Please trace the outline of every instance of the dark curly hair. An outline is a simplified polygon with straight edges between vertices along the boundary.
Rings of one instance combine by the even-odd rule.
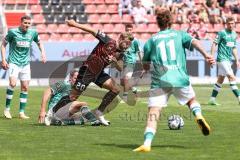
[[[168,9],[162,8],[157,8],[155,12],[156,16],[157,23],[160,28],[167,28],[171,27],[172,23],[172,17],[171,13]]]

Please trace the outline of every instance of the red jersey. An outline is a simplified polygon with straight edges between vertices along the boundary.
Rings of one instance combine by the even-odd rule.
[[[96,33],[96,37],[99,41],[99,42],[95,48],[93,50],[87,59],[83,64],[83,65],[87,65],[90,71],[95,74],[99,74],[103,69],[111,63],[111,61],[108,56],[112,56],[118,59],[117,48],[117,46],[116,41],[107,36],[105,33],[98,31],[97,35]]]

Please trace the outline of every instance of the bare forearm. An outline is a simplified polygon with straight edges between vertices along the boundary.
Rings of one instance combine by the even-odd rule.
[[[214,56],[215,55],[216,47],[216,43],[213,42],[212,46],[211,47],[211,55]]]
[[[51,95],[51,89],[49,88],[45,90],[42,97],[42,101],[40,111],[40,113],[45,113],[46,111],[47,103]]]
[[[6,58],[6,44],[3,42],[1,46],[1,54],[2,60],[5,60]]]
[[[233,51],[233,55],[236,61],[238,61],[238,56],[237,49],[235,48],[233,48],[232,53]]]
[[[38,47],[41,52],[41,54],[45,54],[45,51],[42,43],[41,42],[37,43],[38,45]]]
[[[123,62],[122,61],[118,61],[114,63],[116,69],[121,72],[123,69]]]

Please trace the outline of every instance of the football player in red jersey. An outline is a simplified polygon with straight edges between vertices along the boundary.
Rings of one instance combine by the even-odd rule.
[[[104,68],[110,64],[114,64],[117,70],[121,71],[122,69],[121,62],[122,64],[122,58],[125,51],[131,44],[131,41],[135,38],[129,33],[121,33],[117,41],[114,40],[108,36],[104,33],[98,30],[98,31],[88,26],[84,25],[78,23],[73,20],[67,20],[66,22],[69,26],[77,28],[87,32],[91,34],[99,40],[99,42],[93,50],[87,59],[80,68],[77,80],[73,87],[69,97],[64,97],[59,107],[70,101],[76,100],[92,81],[94,83],[102,88],[109,90],[103,98],[101,103],[95,112],[96,115],[103,125],[109,125],[108,121],[104,119],[103,113],[106,108],[120,92],[120,88],[116,84],[116,83],[108,74],[104,72]]]

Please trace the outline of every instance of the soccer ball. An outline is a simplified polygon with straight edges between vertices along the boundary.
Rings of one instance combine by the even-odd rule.
[[[178,130],[183,128],[184,124],[183,118],[181,116],[177,115],[172,115],[168,117],[168,125],[169,129],[174,130]]]

